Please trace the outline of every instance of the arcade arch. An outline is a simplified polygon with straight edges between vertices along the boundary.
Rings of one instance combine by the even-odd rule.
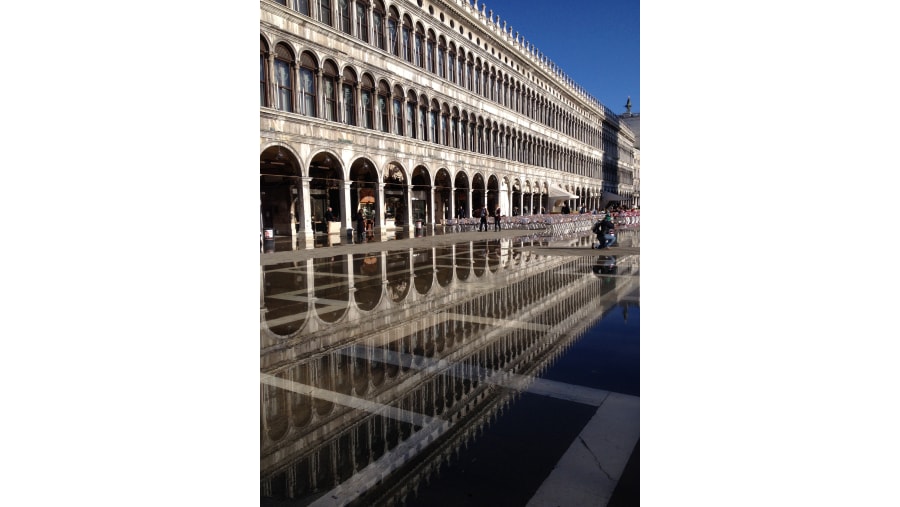
[[[390,162],[385,169],[383,178],[385,202],[384,217],[386,225],[392,225],[396,226],[405,225],[405,218],[407,214],[409,203],[409,194],[406,173],[401,165],[395,162]]]
[[[271,230],[276,234],[287,234],[296,229],[301,217],[299,211],[300,197],[299,193],[301,176],[301,165],[296,155],[288,148],[281,145],[276,145],[265,148],[260,156],[260,218],[261,228]]]

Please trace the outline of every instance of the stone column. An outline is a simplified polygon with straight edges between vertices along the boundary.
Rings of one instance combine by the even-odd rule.
[[[275,68],[275,57],[274,50],[268,52],[267,59],[267,69],[266,69],[268,85],[266,90],[269,107],[276,109],[277,86]]]
[[[311,199],[310,188],[312,177],[300,177],[300,203],[301,207],[299,220],[301,225],[299,235],[298,242],[302,240],[308,249],[314,247],[314,232],[311,217]]]
[[[435,196],[435,187],[431,185],[430,190],[427,194],[429,200],[426,221],[429,227],[433,227],[435,223],[435,205],[436,201]],[[443,209],[441,214],[443,217]]]
[[[371,45],[379,49],[378,43],[375,38],[376,33],[374,22],[374,2],[369,2],[367,12],[367,24],[368,40]],[[377,82],[376,87],[377,89]]]
[[[415,226],[414,222],[412,204],[412,196],[413,186],[410,184],[406,184],[406,194],[405,205],[406,209],[405,214],[405,221],[407,226],[409,230],[413,230],[414,226]]]
[[[457,213],[457,207],[455,199],[455,195],[457,190],[455,186],[451,183],[450,195],[450,199],[451,217],[455,220]]]
[[[341,207],[341,232],[340,232],[342,240],[347,237],[346,233],[348,228],[352,228],[353,226],[352,215],[350,207],[350,191],[352,183],[353,182],[347,181],[342,182]]]
[[[376,217],[374,221],[376,230],[375,233],[379,235],[385,226],[385,184],[383,181],[378,184],[378,192],[376,204]]]
[[[347,120],[344,116],[344,105],[343,86],[344,82],[342,73],[337,74],[337,81],[335,93],[335,101],[337,109],[335,118],[338,123],[348,124]]]

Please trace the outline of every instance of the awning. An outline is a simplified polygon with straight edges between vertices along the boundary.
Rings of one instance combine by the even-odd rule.
[[[578,199],[579,196],[571,193],[554,184],[549,184],[548,198],[549,200],[574,199]]]
[[[626,200],[626,198],[618,195],[611,192],[605,191],[603,191],[602,194],[601,200],[604,201],[619,201]]]
[[[360,188],[359,191],[360,203],[366,204],[370,204],[375,202],[374,189],[368,188]]]

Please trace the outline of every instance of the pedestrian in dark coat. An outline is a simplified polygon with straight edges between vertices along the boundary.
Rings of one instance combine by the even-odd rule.
[[[599,232],[597,232],[597,236],[599,243],[598,249],[606,248],[612,245],[616,239],[615,234],[615,226],[611,215],[607,215],[600,224],[599,228]]]

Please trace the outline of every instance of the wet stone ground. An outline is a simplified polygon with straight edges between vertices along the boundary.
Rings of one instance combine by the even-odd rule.
[[[591,505],[635,505],[639,391],[639,231],[622,231],[618,247],[602,251],[589,249],[591,236],[552,238],[504,236],[416,243],[374,242],[357,251],[317,248],[314,256],[261,265],[261,485],[261,505],[576,505],[580,498],[594,499]]]

